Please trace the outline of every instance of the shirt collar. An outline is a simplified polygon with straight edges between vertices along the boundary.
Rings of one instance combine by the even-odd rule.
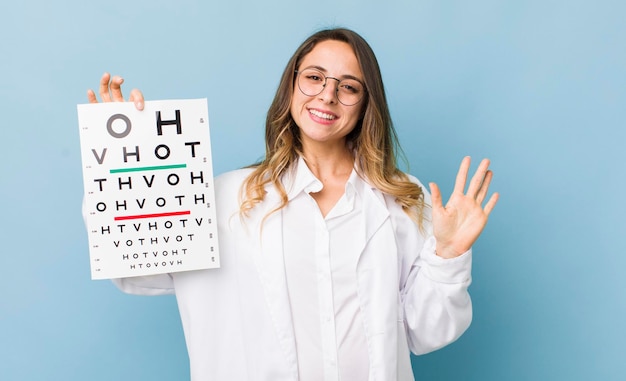
[[[309,193],[319,192],[323,187],[322,181],[318,180],[308,167],[304,159],[300,156],[297,161],[285,178],[284,185],[288,195],[288,199],[291,200],[302,192]],[[361,189],[366,182],[358,175],[357,171],[353,168],[352,172],[346,184],[345,193],[348,200],[352,201],[358,189]]]
[[[291,200],[304,191],[305,193],[318,192],[324,187],[320,180],[315,177],[306,164],[303,158],[299,156],[298,160],[294,166],[289,171],[284,183],[288,195],[288,199]]]

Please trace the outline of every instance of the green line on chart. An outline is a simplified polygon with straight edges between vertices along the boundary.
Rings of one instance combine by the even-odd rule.
[[[111,169],[110,172],[111,174],[115,173],[134,172],[144,171],[163,170],[169,169],[186,168],[186,164],[178,164],[174,165],[159,166],[139,167],[131,168]]]

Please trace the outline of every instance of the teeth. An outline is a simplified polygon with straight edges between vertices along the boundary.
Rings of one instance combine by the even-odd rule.
[[[311,110],[313,109],[309,110],[310,113],[316,116],[324,119],[331,120],[335,119],[335,116],[328,114],[315,110]]]

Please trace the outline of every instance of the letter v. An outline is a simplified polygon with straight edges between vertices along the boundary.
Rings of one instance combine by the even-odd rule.
[[[149,188],[151,188],[155,176],[153,174],[151,177],[149,182],[147,178],[145,175],[143,176],[144,180]]]
[[[94,148],[93,150],[92,148],[92,153],[93,153],[98,163],[99,164],[103,164],[104,159],[107,151],[107,148],[104,148],[100,157]]]

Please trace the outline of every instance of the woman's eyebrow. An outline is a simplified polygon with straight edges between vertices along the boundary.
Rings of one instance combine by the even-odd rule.
[[[310,65],[300,70],[310,69],[314,69],[318,70],[326,75],[328,71],[324,68],[320,66],[316,65]],[[345,74],[338,77],[340,79],[352,79],[356,80],[363,83],[363,79],[362,79],[350,74]]]
[[[303,68],[302,70],[309,69],[315,69],[320,71],[324,73],[328,72],[327,71],[326,69],[320,66],[314,65],[310,65],[308,66]]]

